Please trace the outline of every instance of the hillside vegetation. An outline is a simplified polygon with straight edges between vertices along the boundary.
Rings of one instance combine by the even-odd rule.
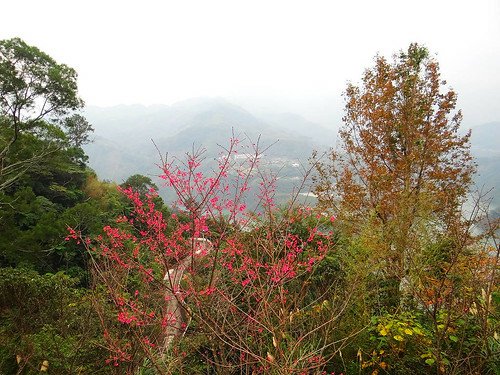
[[[377,55],[358,83],[350,83],[345,90],[345,117],[338,136],[294,114],[270,114],[261,119],[222,99],[198,99],[167,106],[84,107],[77,90],[76,71],[17,38],[0,42],[0,374],[401,374],[498,374],[500,360],[498,219],[487,204],[494,192],[477,199],[471,194],[474,184],[497,187],[499,153],[493,140],[500,123],[477,126],[470,135],[460,128],[462,115],[456,108],[457,93],[443,86],[437,61],[421,45],[413,44],[390,59]]]

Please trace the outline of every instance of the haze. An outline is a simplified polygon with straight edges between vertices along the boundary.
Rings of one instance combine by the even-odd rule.
[[[499,71],[500,61],[500,4],[499,0],[463,1],[424,1],[414,2],[392,1],[209,1],[55,1],[20,0],[2,3],[1,39],[17,36],[46,52],[59,62],[63,62],[78,70],[80,94],[88,105],[108,106],[120,104],[168,104],[192,97],[207,96],[222,96],[255,112],[296,112],[315,122],[328,125],[340,122],[342,107],[341,93],[347,81],[358,81],[364,69],[370,66],[376,52],[389,56],[413,42],[424,43],[439,60],[443,77],[459,94],[459,106],[465,112],[464,125],[471,126],[500,119]]]

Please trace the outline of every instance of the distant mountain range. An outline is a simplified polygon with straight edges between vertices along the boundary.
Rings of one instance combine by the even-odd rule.
[[[171,106],[163,105],[148,106],[136,105],[124,105],[104,108],[88,106],[84,114],[95,129],[94,142],[84,147],[90,159],[90,165],[102,179],[111,180],[120,183],[133,174],[141,174],[155,176],[159,174],[158,164],[160,160],[159,151],[163,156],[167,151],[170,155],[181,156],[197,147],[205,147],[207,158],[215,158],[220,149],[217,145],[226,146],[233,133],[242,140],[247,139],[254,143],[260,137],[261,150],[272,145],[265,153],[267,162],[280,170],[282,188],[280,190],[283,195],[291,190],[289,183],[300,180],[301,174],[297,165],[306,165],[313,150],[321,150],[335,145],[337,138],[336,132],[309,121],[299,115],[291,113],[270,113],[257,117],[244,109],[220,98],[212,99],[201,98],[184,101]],[[472,131],[472,151],[478,163],[478,173],[475,184],[486,189],[500,186],[500,150],[497,144],[500,133],[500,121],[474,127]],[[492,205],[499,207],[500,203],[496,195]]]
[[[242,108],[230,103],[223,99],[193,99],[170,106],[119,106],[107,108],[87,107],[85,115],[95,129],[94,142],[84,147],[90,159],[90,166],[96,171],[100,178],[120,183],[133,174],[157,176],[160,172],[157,166],[161,158],[160,153],[181,157],[187,152],[200,147],[206,149],[206,159],[214,161],[221,150],[221,146],[227,146],[232,135],[248,144],[259,142],[260,151],[265,151],[261,162],[269,168],[279,171],[280,178],[277,199],[284,199],[293,190],[293,185],[302,179],[303,166],[308,166],[308,160],[314,149],[325,149],[334,143],[335,133],[294,114],[277,114],[269,115],[264,118],[258,118]]]
[[[476,188],[485,192],[490,191],[489,196],[491,199],[491,209],[495,211],[497,216],[500,216],[500,197],[497,190],[500,189],[500,122],[491,122],[473,128],[471,136],[471,148],[472,152],[475,157],[478,168],[475,178]]]
[[[181,155],[195,147],[203,146],[211,152],[217,151],[217,144],[226,145],[232,134],[232,130],[240,139],[247,138],[255,142],[259,136],[262,147],[274,144],[266,153],[270,156],[307,160],[313,149],[322,148],[334,144],[335,132],[310,122],[296,114],[274,114],[262,119],[256,117],[247,111],[222,99],[193,99],[170,106],[159,105],[147,107],[138,105],[120,106],[104,108],[90,106],[86,108],[85,115],[95,129],[94,142],[86,147],[91,165],[102,178],[119,181],[127,177],[132,173],[143,173],[158,161],[158,155],[154,143],[162,153],[168,152],[174,155]],[[143,165],[149,160],[150,166]],[[132,159],[137,161],[131,164]]]

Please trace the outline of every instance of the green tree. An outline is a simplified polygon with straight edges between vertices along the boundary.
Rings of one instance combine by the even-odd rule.
[[[33,134],[39,136],[47,130],[45,123],[49,117],[59,117],[71,111],[83,107],[83,102],[77,95],[77,75],[75,70],[63,64],[59,64],[46,54],[35,47],[27,44],[19,38],[0,41],[0,191],[5,189],[28,170],[54,151],[61,145],[49,142],[40,150],[24,159],[12,158],[12,146],[18,142],[21,134]]]
[[[73,69],[58,63],[35,47],[28,45],[18,38],[0,41],[0,204],[2,209],[0,216],[0,261],[2,265],[16,266],[23,263],[43,272],[52,271],[75,266],[83,267],[83,256],[73,257],[75,251],[70,251],[64,243],[69,214],[68,209],[79,205],[85,198],[84,188],[90,173],[86,165],[87,157],[81,147],[88,139],[88,133],[93,130],[89,123],[79,114],[67,115],[72,111],[81,107],[83,103],[77,94],[76,73]],[[76,208],[72,212],[81,217]]]
[[[84,144],[90,143],[90,132],[93,132],[94,130],[92,126],[85,117],[79,114],[74,114],[66,118],[62,122],[62,124],[66,130],[68,141],[72,146],[76,148],[80,148]]]
[[[140,174],[135,174],[135,175],[128,177],[126,181],[120,185],[123,188],[132,188],[133,191],[137,192],[144,198],[146,194],[150,193],[152,189],[156,191],[158,190],[157,185],[153,182],[152,182],[151,178]]]

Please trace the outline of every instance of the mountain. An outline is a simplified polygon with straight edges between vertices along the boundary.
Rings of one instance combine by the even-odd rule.
[[[488,195],[492,200],[490,209],[500,211],[500,198],[498,192],[500,188],[500,149],[499,145],[500,135],[500,122],[492,122],[474,127],[471,132],[471,150],[476,160],[478,167],[477,173],[475,177],[475,183],[477,188],[485,192],[492,190]]]
[[[500,149],[499,145],[500,135],[500,122],[492,122],[484,124],[474,127],[471,131],[471,149],[476,157],[484,157],[488,158],[493,157],[500,157]]]
[[[221,98],[198,98],[180,102],[170,106],[164,105],[147,106],[137,105],[124,105],[106,108],[87,107],[85,115],[95,129],[95,142],[85,147],[90,160],[90,165],[101,178],[120,183],[133,174],[156,176],[160,173],[157,165],[161,159],[160,154],[181,157],[186,153],[201,147],[207,150],[205,154],[208,161],[215,159],[221,150],[220,146],[226,146],[232,136],[255,143],[259,139],[260,150],[265,150],[262,162],[268,167],[278,171],[281,178],[278,193],[284,196],[292,190],[292,185],[301,179],[300,165],[306,165],[313,150],[321,150],[335,145],[337,138],[335,130],[322,127],[296,114],[290,113],[270,113],[262,114],[257,117],[248,111]],[[500,148],[496,145],[500,135],[500,121],[473,127],[471,139],[471,150],[478,164],[478,173],[475,178],[476,186],[486,191],[492,188],[500,186]],[[500,208],[500,201],[495,191],[491,191],[492,208]]]
[[[258,118],[246,110],[223,99],[207,99],[203,98],[184,101],[170,106],[160,105],[147,107],[136,105],[105,108],[86,107],[85,115],[95,129],[94,142],[85,147],[91,166],[101,178],[120,183],[133,174],[156,176],[161,173],[157,166],[163,155],[182,157],[185,153],[201,147],[206,150],[207,167],[211,168],[223,147],[228,145],[229,139],[234,136],[248,145],[259,143],[259,150],[263,152],[261,163],[268,170],[279,171],[280,178],[277,190],[278,200],[286,199],[296,183],[302,180],[302,165],[306,166],[313,150],[325,148],[311,136],[317,126],[317,135],[325,129],[298,116],[289,114],[275,116],[273,121]],[[239,152],[254,153],[254,149],[250,148]],[[316,139],[328,139],[318,135]]]
[[[330,129],[314,123],[295,113],[267,113],[260,116],[262,119],[271,125],[283,130],[288,131],[297,136],[305,137],[307,139],[316,144],[327,146],[329,147],[335,144],[337,136],[337,129],[331,128]]]

